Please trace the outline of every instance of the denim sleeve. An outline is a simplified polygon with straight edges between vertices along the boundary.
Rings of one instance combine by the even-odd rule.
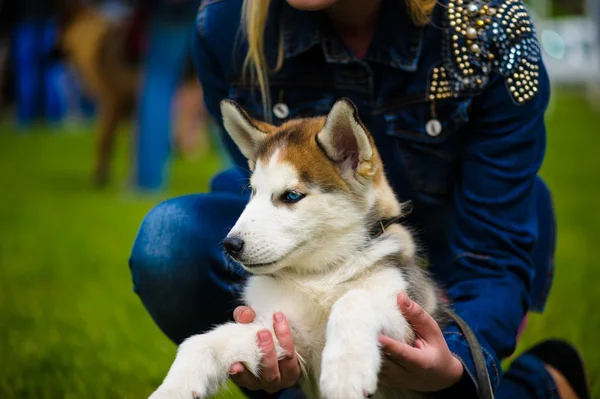
[[[246,165],[246,161],[242,154],[224,129],[220,107],[221,100],[229,98],[229,86],[226,76],[224,76],[224,69],[216,55],[212,50],[209,38],[213,41],[219,38],[220,34],[217,20],[211,12],[209,6],[202,6],[199,11],[196,18],[195,28],[191,40],[191,52],[196,72],[203,90],[203,96],[206,108],[208,112],[214,120],[217,125],[224,144],[235,163],[239,165]]]
[[[512,98],[505,78],[497,75],[492,78],[484,92],[472,101],[471,120],[464,142],[459,175],[454,188],[454,197],[456,209],[451,245],[456,270],[447,289],[455,310],[474,331],[482,347],[493,388],[498,386],[501,370],[500,361],[514,352],[519,327],[529,308],[529,299],[534,271],[531,254],[537,240],[538,230],[533,193],[534,183],[545,153],[545,136],[544,113],[550,97],[550,85],[545,68],[540,61],[540,76],[537,95],[520,106]],[[463,364],[470,380],[476,384],[474,367],[467,343],[458,326],[452,324],[444,332],[450,350]],[[472,391],[474,384],[467,384]]]

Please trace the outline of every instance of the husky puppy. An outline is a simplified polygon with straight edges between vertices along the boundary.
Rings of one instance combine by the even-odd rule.
[[[403,209],[385,178],[382,162],[370,134],[358,118],[358,113],[352,101],[343,99],[336,102],[327,117],[291,120],[277,127],[253,119],[236,103],[225,99],[221,104],[224,126],[248,161],[251,169],[251,199],[224,242],[227,253],[251,273],[242,298],[257,314],[252,324],[226,323],[207,333],[190,337],[180,345],[176,359],[163,383],[150,398],[205,398],[214,393],[226,382],[230,365],[240,361],[255,375],[260,374],[261,353],[255,338],[260,329],[273,330],[273,313],[283,312],[288,320],[302,373],[301,384],[308,397],[333,399],[392,398],[422,398],[420,393],[378,387],[378,374],[383,360],[377,337],[380,332],[410,345],[415,339],[414,332],[397,307],[396,296],[404,291],[440,323],[445,317],[445,305],[440,300],[439,290],[423,269],[416,264],[414,242],[410,232],[399,224],[390,222],[403,215]],[[286,355],[273,336],[278,357]]]

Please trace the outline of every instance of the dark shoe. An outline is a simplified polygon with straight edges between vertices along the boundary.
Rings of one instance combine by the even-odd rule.
[[[584,361],[575,347],[566,341],[557,339],[550,339],[540,343],[526,352],[533,354],[545,363],[555,369],[563,375],[579,399],[590,399],[590,391],[586,374]]]

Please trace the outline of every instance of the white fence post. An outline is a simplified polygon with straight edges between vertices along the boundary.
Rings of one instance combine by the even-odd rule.
[[[586,88],[591,102],[600,108],[600,0],[586,0],[586,14],[581,16],[572,16],[552,18],[551,13],[551,0],[529,0],[528,4],[535,24],[538,36],[542,49],[542,55],[552,82],[559,85],[576,85]]]

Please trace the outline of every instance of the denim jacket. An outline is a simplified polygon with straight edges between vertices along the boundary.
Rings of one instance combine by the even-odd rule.
[[[501,371],[500,360],[514,352],[519,327],[528,310],[542,310],[546,300],[549,273],[534,270],[532,252],[538,237],[538,222],[534,201],[534,183],[545,152],[544,114],[550,95],[549,82],[529,15],[520,0],[443,0],[435,8],[431,23],[422,28],[413,24],[402,0],[385,0],[371,46],[363,57],[358,59],[330,29],[326,20],[318,13],[293,10],[284,0],[273,0],[265,32],[265,51],[269,65],[276,64],[279,37],[283,37],[284,63],[281,69],[270,74],[270,90],[273,106],[265,116],[258,89],[242,80],[242,67],[247,47],[240,31],[241,0],[205,0],[200,8],[193,38],[193,52],[208,111],[220,122],[219,100],[229,97],[244,106],[254,117],[278,124],[289,118],[326,114],[337,98],[348,97],[356,103],[361,118],[372,134],[385,164],[388,178],[400,200],[411,200],[413,210],[407,219],[425,250],[433,276],[444,286],[458,314],[472,327],[481,343],[493,386],[497,387]],[[473,388],[476,383],[473,363],[466,341],[455,324],[443,331],[450,349],[464,364],[467,376],[461,385]],[[247,164],[226,133],[222,136],[235,162],[243,167]]]

